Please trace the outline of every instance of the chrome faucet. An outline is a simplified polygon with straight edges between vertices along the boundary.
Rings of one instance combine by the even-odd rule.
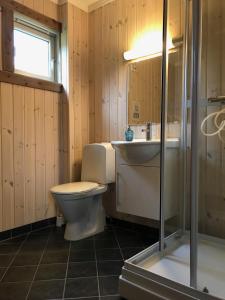
[[[152,139],[152,123],[151,122],[147,122],[146,127],[146,129],[142,129],[142,132],[146,132],[146,140],[148,141]]]

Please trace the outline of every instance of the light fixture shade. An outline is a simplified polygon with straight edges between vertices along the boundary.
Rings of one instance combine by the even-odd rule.
[[[147,58],[156,57],[162,55],[162,32],[160,31],[156,31],[154,32],[150,32],[146,33],[136,40],[131,50],[126,51],[123,55],[125,60],[132,60],[145,57]],[[169,35],[168,37],[168,44],[167,42],[168,49],[170,49],[174,48],[171,37]]]

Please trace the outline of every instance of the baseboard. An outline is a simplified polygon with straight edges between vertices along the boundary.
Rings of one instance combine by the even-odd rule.
[[[55,225],[56,221],[56,217],[54,217],[52,218],[46,219],[22,226],[9,230],[1,232],[0,233],[0,242],[6,240],[14,238],[21,235],[26,234],[33,231],[42,229],[43,228]]]

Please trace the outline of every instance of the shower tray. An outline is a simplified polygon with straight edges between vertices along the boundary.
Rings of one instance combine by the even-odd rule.
[[[190,250],[189,237],[188,233],[182,236],[178,233],[176,233],[166,239],[166,249],[163,257],[159,250],[159,243],[157,243],[131,258],[126,261],[120,277],[120,295],[130,300],[135,300],[139,299],[144,300],[165,299],[178,300],[193,299],[212,300],[225,299],[225,244],[223,240],[203,235],[199,235],[198,247],[199,249],[198,272],[198,289],[194,289],[189,286],[190,276]]]

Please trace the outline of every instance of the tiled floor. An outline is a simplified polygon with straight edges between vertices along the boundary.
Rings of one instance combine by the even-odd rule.
[[[137,229],[130,230],[117,225],[108,225],[104,232],[88,239],[76,242],[68,242],[63,239],[63,229],[50,228],[34,232],[27,235],[0,243],[0,300],[39,300],[54,299],[111,300],[116,300],[120,299],[118,292],[118,276],[120,275],[124,260],[132,256],[156,241],[157,237],[153,237]]]

